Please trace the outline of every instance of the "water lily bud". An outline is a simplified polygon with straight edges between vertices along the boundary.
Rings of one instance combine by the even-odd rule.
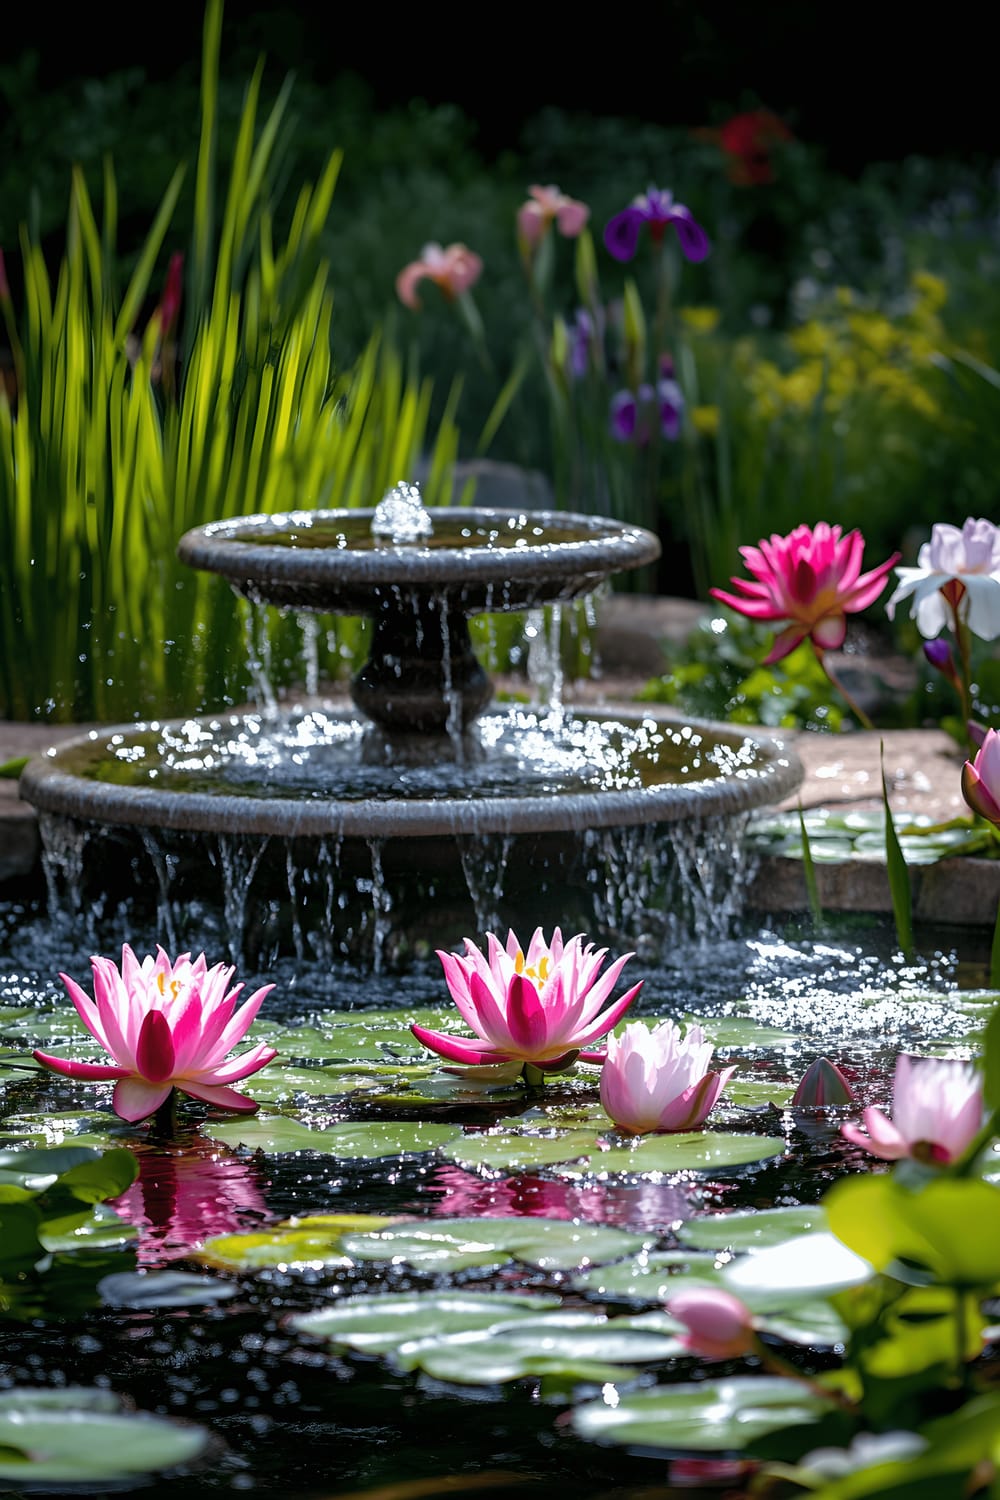
[[[680,1292],[665,1303],[670,1315],[686,1326],[687,1332],[681,1338],[682,1345],[692,1353],[708,1359],[726,1359],[750,1352],[756,1345],[752,1313],[741,1300],[725,1290],[707,1287]]]
[[[961,781],[963,796],[974,812],[1000,828],[1000,734],[990,728],[986,733],[973,760],[964,763]]]
[[[801,1078],[793,1096],[792,1105],[797,1108],[820,1108],[848,1104],[854,1100],[854,1093],[846,1077],[839,1067],[826,1057],[819,1057],[812,1062]]]

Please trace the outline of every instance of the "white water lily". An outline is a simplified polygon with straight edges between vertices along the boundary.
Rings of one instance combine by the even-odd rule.
[[[930,640],[954,622],[953,610],[973,634],[986,641],[1000,637],[1000,528],[985,519],[967,518],[961,529],[945,522],[932,526],[931,541],[920,546],[916,567],[897,567],[898,585],[885,606],[891,620],[897,604],[908,598],[921,635]]]

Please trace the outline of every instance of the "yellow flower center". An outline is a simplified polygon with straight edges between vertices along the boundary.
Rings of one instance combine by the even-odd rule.
[[[526,966],[525,957],[522,950],[518,949],[514,961],[515,972],[535,981],[540,990],[548,978],[551,965],[551,955],[547,952],[542,955],[535,965]]]
[[[156,976],[156,983],[161,995],[166,999],[166,981],[164,971],[159,971]],[[175,978],[170,981],[170,999],[177,1000],[180,989],[180,982]]]

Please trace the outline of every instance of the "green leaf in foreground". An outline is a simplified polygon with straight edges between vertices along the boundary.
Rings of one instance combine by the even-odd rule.
[[[615,1406],[598,1400],[575,1408],[571,1423],[578,1436],[604,1443],[679,1452],[743,1452],[749,1444],[768,1434],[792,1427],[813,1425],[834,1410],[833,1405],[795,1381],[779,1377],[755,1376],[622,1392]]]
[[[102,1390],[72,1387],[59,1389],[12,1389],[0,1393],[0,1477],[25,1485],[45,1481],[77,1484],[110,1481],[171,1469],[192,1462],[205,1452],[211,1440],[208,1430],[190,1423],[181,1424],[152,1414],[124,1410],[120,1397]]]

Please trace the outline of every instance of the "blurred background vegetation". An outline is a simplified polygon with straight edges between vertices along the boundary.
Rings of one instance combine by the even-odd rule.
[[[899,547],[910,562],[935,521],[1000,515],[1000,226],[995,128],[976,83],[986,61],[953,33],[920,39],[897,21],[860,36],[847,12],[822,36],[804,7],[661,6],[648,36],[565,37],[548,47],[510,12],[485,41],[452,50],[426,31],[385,41],[373,16],[319,20],[313,8],[228,4],[218,18],[216,75],[206,99],[200,4],[175,11],[152,51],[117,8],[68,19],[57,48],[27,11],[12,20],[0,73],[0,238],[9,290],[4,380],[17,393],[16,349],[31,308],[50,294],[63,323],[36,347],[37,396],[20,392],[36,472],[50,475],[28,500],[15,456],[17,395],[7,427],[7,569],[20,537],[22,575],[8,576],[0,655],[9,660],[19,630],[46,631],[44,600],[64,575],[104,576],[104,593],[70,587],[66,617],[19,685],[6,676],[0,713],[82,717],[152,710],[122,689],[131,658],[166,640],[165,669],[142,678],[162,711],[239,697],[245,686],[225,663],[237,624],[187,597],[190,585],[159,556],[158,589],[183,596],[168,609],[135,613],[120,596],[148,577],[142,550],[168,554],[170,534],[211,516],[300,504],[374,503],[392,462],[433,465],[437,500],[448,498],[452,462],[484,457],[542,471],[561,505],[625,514],[660,531],[665,557],[651,588],[699,598],[739,568],[738,545],[820,519],[863,528],[871,565]],[[56,356],[82,318],[107,323],[106,388],[90,380],[82,420],[92,449],[107,438],[96,422],[121,361],[123,391],[134,392],[136,353],[162,305],[168,264],[185,255],[174,391],[163,385],[161,351],[151,335],[146,352],[159,468],[119,497],[134,537],[108,516],[118,561],[78,523],[88,484],[65,478],[80,444],[44,424]],[[686,406],[677,441],[663,444],[651,482],[644,454],[608,439],[605,395],[626,380],[628,281],[649,317],[656,293],[644,247],[628,267],[611,260],[600,239],[605,222],[651,184],[671,189],[707,229],[714,251],[701,265],[676,264],[668,349]],[[591,208],[593,300],[608,324],[599,405],[582,401],[566,350],[586,286],[579,242],[550,238],[543,278],[530,282],[516,244],[515,215],[532,183],[553,183]],[[430,241],[467,243],[485,262],[473,294],[484,343],[428,283],[419,313],[398,304],[394,277]],[[302,440],[296,457],[259,432],[291,337],[327,343],[310,383],[288,376]],[[225,431],[198,425],[191,355],[206,328],[236,341]],[[75,257],[108,306],[58,298],[59,275]],[[206,477],[178,464],[182,430],[191,444],[221,444]],[[95,650],[108,605],[132,622]],[[43,544],[53,564],[47,577],[24,580]],[[197,651],[175,644],[190,605]],[[303,223],[303,184],[316,185],[308,227]],[[917,643],[901,620],[895,636],[907,650]],[[388,436],[406,408],[406,442]],[[80,232],[93,204],[95,240]]]

